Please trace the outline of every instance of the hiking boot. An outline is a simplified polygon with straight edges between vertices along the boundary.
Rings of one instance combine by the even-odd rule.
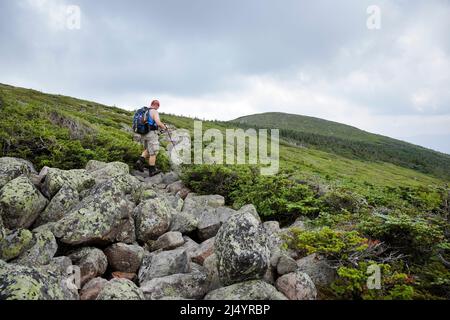
[[[144,172],[145,163],[145,159],[144,157],[140,157],[138,161],[135,164],[136,169],[140,171],[140,172]]]
[[[160,170],[155,167],[150,167],[149,170],[149,177],[152,177],[162,172],[160,171],[162,170]]]

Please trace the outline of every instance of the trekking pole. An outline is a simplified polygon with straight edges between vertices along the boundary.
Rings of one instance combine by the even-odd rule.
[[[169,139],[172,144],[175,151],[176,151],[176,147],[174,141],[173,141],[171,133],[167,125],[168,124],[162,123],[165,125],[167,133],[169,137]]]

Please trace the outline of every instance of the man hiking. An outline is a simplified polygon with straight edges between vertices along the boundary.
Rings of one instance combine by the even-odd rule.
[[[157,155],[159,151],[159,138],[157,133],[158,129],[167,130],[167,127],[160,120],[158,110],[160,108],[160,104],[158,100],[152,101],[149,110],[147,107],[143,115],[142,121],[147,127],[148,133],[144,133],[140,134],[140,140],[143,145],[144,149],[143,153],[139,159],[136,163],[136,167],[139,171],[144,172],[145,162],[148,158],[149,168],[149,176],[151,177],[161,172],[161,171],[156,168],[156,163]]]

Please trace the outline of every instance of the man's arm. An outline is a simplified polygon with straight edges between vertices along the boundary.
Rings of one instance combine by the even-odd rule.
[[[151,111],[151,115],[154,121],[155,121],[159,128],[166,130],[167,128],[160,120],[158,111],[153,109]]]

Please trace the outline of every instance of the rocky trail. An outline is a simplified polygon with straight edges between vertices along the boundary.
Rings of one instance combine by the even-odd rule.
[[[244,299],[267,300],[275,299],[290,300],[316,299],[318,288],[329,284],[336,274],[321,257],[313,255],[299,259],[295,252],[281,250],[283,233],[289,232],[288,228],[281,229],[276,221],[262,222],[254,206],[248,205],[236,210],[226,207],[224,197],[217,195],[196,195],[183,185],[176,170],[150,178],[138,172],[130,172],[128,165],[119,162],[107,163],[90,160],[85,169],[65,170],[44,167],[38,174],[30,162],[15,158],[0,158],[0,299],[119,300],[198,299],[223,300]]]

